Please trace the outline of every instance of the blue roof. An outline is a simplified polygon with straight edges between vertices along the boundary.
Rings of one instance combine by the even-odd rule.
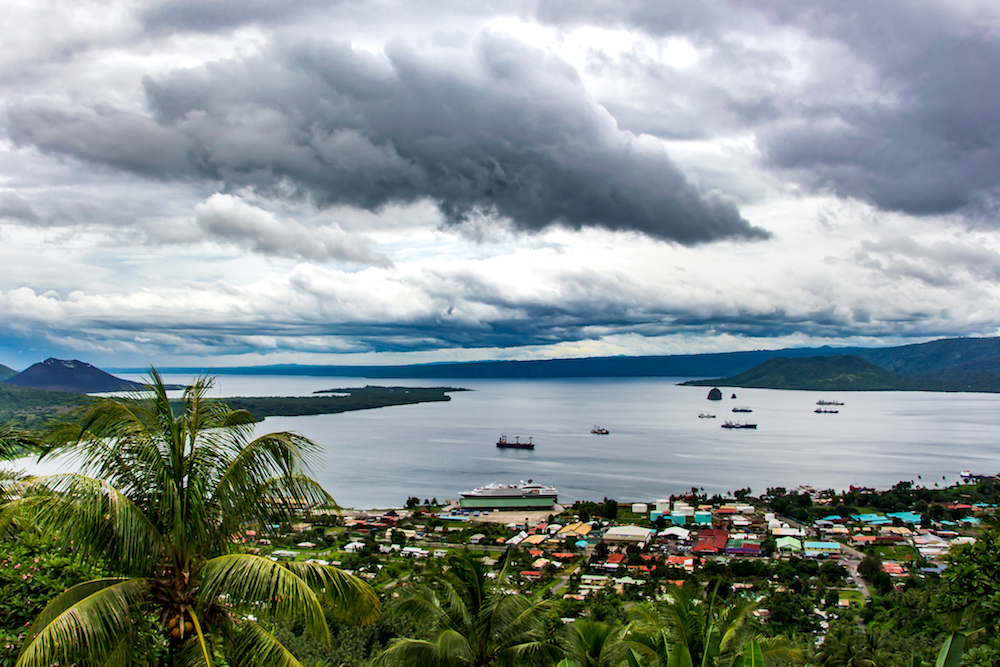
[[[898,518],[907,523],[920,524],[922,520],[921,514],[909,511],[904,511],[902,512],[886,513],[888,517]]]

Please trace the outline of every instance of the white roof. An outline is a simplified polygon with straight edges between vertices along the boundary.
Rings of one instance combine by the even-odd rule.
[[[616,526],[608,528],[604,533],[604,537],[640,539],[646,539],[654,532],[650,529],[631,525],[629,526]]]

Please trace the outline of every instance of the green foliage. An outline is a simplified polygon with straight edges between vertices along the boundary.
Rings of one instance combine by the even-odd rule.
[[[995,631],[1000,625],[1000,529],[990,526],[981,531],[975,543],[954,548],[948,556],[949,566],[942,576],[940,589],[933,599],[933,606],[939,612],[948,615],[956,625],[963,620],[975,633],[969,637],[970,654],[976,662],[994,663],[1000,659],[1000,635]]]
[[[201,377],[185,390],[182,412],[175,414],[159,375],[151,369],[153,392],[91,401],[49,434],[55,452],[72,447],[93,477],[73,474],[32,478],[14,484],[1,516],[8,522],[36,526],[64,548],[74,546],[82,558],[102,562],[110,576],[75,586],[56,597],[37,617],[22,648],[18,665],[29,667],[84,660],[146,664],[154,659],[150,648],[165,644],[168,664],[189,664],[196,659],[211,664],[213,656],[224,653],[228,665],[295,664],[289,653],[256,620],[298,619],[321,640],[329,641],[321,602],[348,618],[367,620],[378,614],[378,600],[366,584],[332,567],[296,562],[281,564],[247,552],[231,537],[252,526],[261,532],[268,522],[292,520],[303,503],[327,503],[331,498],[312,480],[302,474],[303,463],[316,445],[294,433],[272,433],[252,440],[252,416],[206,398],[212,381]]]
[[[338,394],[310,397],[252,397],[230,398],[225,401],[235,409],[247,410],[258,421],[268,416],[295,416],[339,413],[349,411],[426,402],[439,402],[452,400],[447,392],[463,391],[462,389],[447,387],[422,388],[418,387],[369,387],[346,389],[331,389],[323,393],[334,393]]]
[[[42,607],[65,590],[95,576],[97,572],[94,568],[82,562],[71,550],[58,548],[51,539],[45,540],[33,532],[24,531],[15,535],[11,540],[0,543],[0,667],[10,667],[16,660],[22,637]]]
[[[42,430],[49,421],[64,414],[87,398],[83,395],[8,385],[0,381],[0,422],[9,422],[13,426],[36,431]]]
[[[896,374],[854,355],[843,355],[833,357],[821,356],[801,358],[777,358],[766,361],[744,372],[731,377],[696,381],[685,383],[700,386],[718,385],[732,387],[745,387],[798,390],[851,391],[895,390],[914,390],[933,389],[934,387],[926,382]]]
[[[396,610],[425,619],[432,625],[432,631],[427,639],[403,638],[395,641],[378,656],[377,663],[387,665],[412,665],[461,664],[473,667],[497,664],[512,664],[533,659],[554,659],[556,652],[554,644],[542,638],[548,603],[508,593],[490,580],[482,560],[467,552],[449,553],[444,567],[434,572],[427,583],[410,588],[400,597]]]

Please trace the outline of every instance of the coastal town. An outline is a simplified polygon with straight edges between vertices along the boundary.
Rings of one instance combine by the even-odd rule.
[[[903,482],[885,491],[854,487],[843,493],[810,488],[772,489],[756,497],[746,488],[726,497],[704,495],[696,488],[685,494],[648,502],[580,501],[560,506],[552,500],[546,509],[510,509],[503,498],[491,504],[479,498],[439,501],[409,498],[405,508],[382,510],[319,510],[267,540],[250,533],[243,538],[274,559],[297,559],[337,565],[388,591],[425,567],[423,561],[439,560],[456,550],[474,550],[515,592],[583,603],[594,596],[626,603],[653,600],[686,581],[721,577],[730,588],[752,594],[762,601],[754,613],[765,624],[771,614],[766,601],[783,592],[809,590],[813,605],[794,620],[799,627],[813,627],[820,638],[830,619],[844,609],[861,610],[874,595],[910,588],[919,580],[938,577],[946,566],[945,556],[955,547],[974,542],[980,520],[996,510],[996,478],[966,477],[963,484],[937,490]],[[525,483],[492,488],[549,488]],[[582,614],[587,607],[570,605]]]

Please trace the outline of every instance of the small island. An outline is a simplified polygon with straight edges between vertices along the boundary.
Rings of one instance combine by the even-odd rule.
[[[324,395],[311,397],[237,397],[224,399],[232,408],[248,410],[258,421],[270,416],[300,416],[339,413],[349,411],[430,402],[442,402],[451,400],[449,393],[469,390],[455,387],[400,387],[367,386],[358,388],[339,388],[320,390],[314,393]]]

